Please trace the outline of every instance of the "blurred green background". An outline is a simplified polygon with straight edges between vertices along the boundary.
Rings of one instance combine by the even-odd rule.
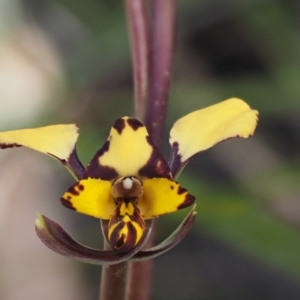
[[[197,199],[198,216],[194,228],[185,240],[171,251],[155,260],[154,282],[151,299],[208,299],[212,300],[235,299],[300,299],[300,109],[300,3],[296,0],[205,0],[179,0],[177,41],[163,153],[168,157],[168,133],[173,123],[184,114],[231,97],[242,98],[260,112],[260,122],[254,137],[247,140],[229,140],[196,156],[186,168],[179,180]],[[106,138],[113,121],[121,116],[133,114],[133,93],[130,49],[123,2],[115,0],[23,0],[0,0],[0,130],[76,122],[82,129],[78,144],[79,156],[86,165]],[[31,205],[34,212],[38,210],[66,227],[76,239],[91,246],[101,247],[99,221],[67,210],[60,205],[59,197],[73,181],[67,172],[51,160],[34,153],[33,156],[46,161],[51,174],[42,182],[47,190],[40,192],[37,207],[29,200],[21,201],[25,208]],[[28,272],[28,263],[24,267],[21,259],[15,268],[16,274],[24,274],[16,282],[14,273],[7,279],[8,274],[12,269],[9,263],[0,266],[0,299],[24,299],[24,289],[33,300],[42,294],[44,299],[53,299],[54,291],[50,283],[48,267],[42,270],[38,283]],[[75,280],[64,284],[66,294],[58,299],[97,299],[100,273],[99,268],[70,261],[62,281],[75,273],[82,274]],[[12,234],[7,219],[14,219],[15,226],[19,219],[14,213],[22,213],[24,208],[7,199],[7,195],[0,185],[0,204],[5,202],[10,213],[0,215],[2,248],[9,244],[6,240],[19,240],[19,229]],[[30,168],[19,168],[29,154],[26,149],[16,149],[9,158],[0,152],[0,178],[14,177],[12,165],[19,156],[21,160],[16,167],[19,175],[35,182],[37,174],[30,175]],[[158,219],[158,241],[173,231],[188,211],[184,211]],[[16,250],[0,250],[0,263],[23,255],[22,244],[16,242]],[[41,261],[58,259],[58,255],[41,246]],[[30,224],[23,233],[34,235],[33,222],[35,213],[29,213],[27,219]],[[49,192],[53,194],[51,210],[43,195]],[[33,254],[31,272],[40,267]],[[71,296],[70,291],[76,288],[81,292]],[[40,165],[29,164],[40,171]],[[60,257],[59,262],[68,260]],[[26,285],[21,284],[26,277]],[[24,187],[22,196],[27,193]]]

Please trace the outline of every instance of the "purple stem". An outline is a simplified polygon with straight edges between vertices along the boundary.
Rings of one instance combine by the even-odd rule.
[[[167,110],[172,62],[173,62],[175,34],[176,28],[176,0],[151,0],[151,18],[152,22],[151,33],[151,42],[152,40],[150,69],[149,94],[144,122],[148,130],[150,135],[157,146],[160,146],[167,113]]]
[[[135,107],[135,117],[140,120],[143,120],[145,112],[148,91],[149,75],[149,45],[148,26],[147,22],[145,5],[144,0],[125,0],[127,10],[129,33],[130,33],[132,49],[132,55],[134,75],[134,85]]]
[[[100,287],[100,300],[122,300],[125,298],[126,286],[127,266],[127,262],[123,262],[118,264],[105,266],[102,266],[102,273]],[[105,245],[103,250],[109,250],[109,246]]]
[[[171,69],[173,59],[176,21],[176,4],[175,0],[151,0],[151,18],[152,23],[151,32],[151,47],[150,65],[149,92],[145,115],[144,122],[152,139],[157,146],[161,146],[161,140],[166,118],[169,92]],[[141,262],[133,262],[129,263],[127,290],[126,295],[126,300],[145,300],[149,299],[151,290],[153,262],[150,260]],[[149,248],[154,245],[155,237],[155,227],[154,225],[153,232],[148,241],[145,248]],[[135,79],[135,86],[141,84]],[[134,72],[137,73],[136,67],[138,66],[134,65]],[[133,49],[139,46],[135,45],[134,44]],[[134,39],[133,43],[138,43]]]

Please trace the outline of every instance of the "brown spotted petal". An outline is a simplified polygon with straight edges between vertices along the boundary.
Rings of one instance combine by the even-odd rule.
[[[140,251],[133,256],[130,260],[133,261],[141,261],[151,259],[156,257],[168,251],[180,242],[187,234],[191,229],[196,217],[196,213],[195,209],[196,205],[194,205],[194,206],[190,212],[183,221],[177,228],[168,238],[158,245],[153,247],[149,249]]]
[[[73,258],[79,261],[99,265],[107,265],[116,264],[127,260],[139,251],[140,251],[147,241],[151,232],[151,227],[146,227],[143,236],[138,244],[130,251],[126,251],[121,248],[117,250],[100,250],[87,247],[75,241],[63,230],[61,226],[41,214],[38,214],[35,224],[36,233],[43,243],[52,250],[62,255]]]

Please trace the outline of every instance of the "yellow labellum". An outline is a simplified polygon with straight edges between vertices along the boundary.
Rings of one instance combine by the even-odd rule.
[[[232,98],[218,104],[193,112],[176,121],[170,133],[170,143],[172,148],[176,142],[178,145],[178,153],[181,157],[181,162],[187,161],[190,157],[199,152],[208,149],[217,143],[230,138],[236,137],[247,138],[253,134],[257,124],[258,116],[258,111],[250,109],[249,105],[242,100],[236,98]]]
[[[49,155],[60,160],[67,160],[74,149],[78,135],[78,127],[74,124],[67,125],[56,125],[43,127],[32,129],[25,129],[2,132],[0,134],[0,148],[9,148],[13,147],[24,146]]]

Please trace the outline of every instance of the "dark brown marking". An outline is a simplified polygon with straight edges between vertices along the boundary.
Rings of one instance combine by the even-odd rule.
[[[72,198],[69,194],[67,197],[67,200],[71,200]]]
[[[23,146],[16,143],[6,144],[7,143],[3,143],[1,144],[0,145],[0,149],[5,149],[10,148],[21,147]]]
[[[174,190],[174,186],[172,185],[169,187],[173,190]]]
[[[61,200],[62,205],[63,205],[68,208],[75,211],[77,210],[75,209],[70,201],[62,197],[60,200]]]
[[[114,229],[110,236],[109,241],[110,244],[113,249],[116,249],[122,246],[125,242],[125,237],[123,234],[120,238],[120,231],[124,228],[125,224],[124,220],[123,222],[122,220]],[[112,225],[110,221],[109,227],[110,226]]]
[[[82,191],[84,190],[84,185],[83,184],[79,184],[78,187],[79,190]]]
[[[160,152],[157,146],[154,144],[149,136],[147,136],[146,139],[148,143],[152,148],[153,149],[151,155],[146,164],[146,165],[141,168],[138,172],[139,175],[143,177],[152,178],[158,177],[159,178],[166,178],[171,179],[172,177],[168,164],[164,157]]]
[[[79,179],[83,179],[83,175],[85,171],[85,169],[80,160],[77,154],[76,146],[71,153],[67,160],[67,162],[73,171]]]
[[[127,225],[128,229],[128,233],[126,238],[126,242],[124,246],[127,251],[128,251],[134,247],[137,241],[137,233],[136,229],[131,222],[128,222]]]
[[[180,195],[185,194],[183,193],[187,192],[187,189],[184,188],[180,186],[178,186],[177,194]]]
[[[89,164],[84,173],[83,176],[84,179],[89,178],[93,178],[105,180],[112,180],[119,176],[119,175],[114,168],[107,166],[103,166],[99,164],[99,159],[105,152],[109,151],[110,144],[110,140],[107,140],[101,149],[97,151],[97,152]]]
[[[144,126],[141,122],[136,119],[132,118],[128,118],[130,119],[127,119],[127,122],[130,127],[135,131],[139,129],[139,128]]]
[[[125,127],[126,126],[125,121],[123,118],[120,118],[116,120],[113,126],[114,130],[115,128],[117,132],[121,135],[121,134]]]
[[[196,198],[190,194],[187,194],[185,197],[185,198],[184,202],[180,204],[177,208],[180,209],[188,207],[193,204]]]
[[[67,192],[68,192],[73,195],[75,196],[79,196],[80,192],[78,187],[79,185],[78,181],[77,183],[76,183],[72,186],[69,188]]]
[[[47,155],[48,155],[56,159],[62,163],[62,164],[66,166],[67,165],[67,161],[65,159],[61,159],[58,157],[48,152],[47,151]]]
[[[122,247],[124,245],[125,241],[125,234],[122,234],[120,238],[118,238],[120,239],[116,241],[114,247],[112,248],[117,249],[118,249]]]
[[[174,142],[171,147],[171,151],[169,163],[169,166],[172,173],[173,177],[177,177],[174,175],[178,174],[183,166],[183,163],[181,159],[182,157],[179,153],[179,146],[178,142]]]

